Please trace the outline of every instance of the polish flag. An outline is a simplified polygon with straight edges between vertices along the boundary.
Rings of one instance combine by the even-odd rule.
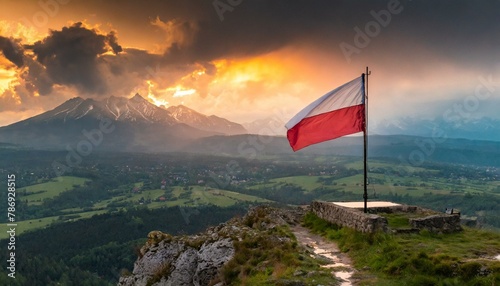
[[[291,119],[285,126],[288,130],[287,137],[291,147],[295,151],[299,150],[310,145],[333,139],[358,132],[365,131],[365,102],[364,79],[364,75],[351,81],[329,92],[310,104]]]

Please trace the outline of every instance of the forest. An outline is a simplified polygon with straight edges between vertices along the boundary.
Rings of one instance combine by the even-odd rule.
[[[64,152],[41,151],[0,148],[0,154],[5,160],[0,161],[0,184],[6,186],[7,174],[16,174],[16,220],[17,224],[16,253],[18,263],[15,283],[21,285],[114,285],[121,274],[131,271],[139,249],[150,231],[157,230],[173,234],[191,234],[245,213],[249,208],[260,204],[283,205],[307,205],[313,200],[342,201],[358,201],[362,199],[362,162],[355,156],[321,155],[267,155],[249,159],[242,157],[185,153],[148,154],[142,153],[94,153],[77,166],[61,175],[54,170],[53,162],[65,156]],[[369,199],[390,201],[421,206],[441,211],[449,207],[458,208],[464,216],[476,220],[479,227],[496,230],[500,229],[500,216],[496,208],[500,203],[500,181],[498,167],[469,165],[432,161],[411,169],[403,168],[393,158],[374,158],[369,161]],[[1,210],[7,212],[7,192],[1,192]],[[15,285],[4,272],[0,279],[1,285]],[[7,249],[7,233],[2,232],[0,245]],[[8,252],[2,250],[0,259],[6,260]],[[2,215],[1,222],[6,225],[7,217]]]

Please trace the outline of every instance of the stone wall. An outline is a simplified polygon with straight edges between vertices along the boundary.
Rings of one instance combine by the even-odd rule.
[[[460,215],[438,214],[440,215],[433,215],[421,218],[414,218],[409,220],[410,224],[412,228],[421,229],[426,229],[434,233],[448,233],[457,232],[462,230],[460,223]]]
[[[380,231],[388,232],[392,230],[388,226],[387,219],[375,213],[406,213],[417,214],[423,217],[417,218],[409,218],[411,229],[398,229],[392,231],[398,233],[411,233],[426,229],[434,233],[446,233],[457,232],[462,230],[460,223],[460,215],[451,215],[437,212],[416,206],[402,205],[386,207],[379,207],[369,208],[367,214],[363,213],[363,208],[349,208],[337,205],[329,202],[313,201],[311,205],[311,210],[319,217],[337,225],[352,228],[362,232],[369,233]]]
[[[362,232],[369,233],[380,231],[387,231],[387,219],[375,214],[366,214],[358,210],[340,206],[327,202],[317,201],[313,201],[311,205],[311,210],[319,217],[330,222],[338,225],[352,228]]]
[[[415,214],[424,215],[438,214],[439,213],[432,210],[426,209],[416,206],[401,204],[399,205],[383,207],[372,207],[368,208],[368,212],[371,213],[411,213]],[[358,210],[363,211],[363,208],[359,208]]]

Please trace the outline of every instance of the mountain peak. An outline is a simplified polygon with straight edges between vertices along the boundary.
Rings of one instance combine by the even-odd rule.
[[[137,93],[131,98],[130,99],[130,100],[137,101],[145,101],[147,100],[138,93]]]
[[[73,102],[82,102],[85,100],[81,97],[74,97],[70,99],[65,102],[66,103],[71,102],[75,103]]]
[[[150,102],[139,94],[137,92],[133,97],[129,98],[112,96],[98,100],[90,98],[84,99],[80,97],[73,98],[65,102],[52,110],[48,111],[29,119],[24,120],[28,125],[31,123],[56,124],[72,124],[72,122],[90,122],[93,120],[100,120],[103,118],[108,118],[114,121],[119,121],[123,124],[151,124],[167,126],[171,126],[179,124],[187,125],[208,134],[243,134],[247,131],[240,125],[218,117],[204,115],[188,107],[182,105],[169,107],[167,109],[159,107]]]
[[[173,113],[186,112],[191,112],[200,113],[188,107],[181,104],[181,105],[174,106],[170,106],[166,108],[169,112]]]
[[[178,105],[176,106],[171,106],[166,109],[173,118],[178,121],[205,131],[212,131],[219,132],[223,134],[245,134],[246,132],[245,128],[239,124],[230,121],[213,115],[209,116],[203,114],[190,108],[183,105]]]

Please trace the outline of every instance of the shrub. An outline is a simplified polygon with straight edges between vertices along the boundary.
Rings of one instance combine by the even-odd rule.
[[[438,276],[439,275],[446,277],[453,277],[455,274],[455,268],[453,264],[449,262],[439,262],[435,267],[435,272]]]
[[[420,275],[416,275],[413,279],[411,279],[407,285],[412,286],[433,286],[438,285],[438,281],[436,278],[429,276]]]
[[[475,277],[479,272],[481,268],[482,267],[480,263],[476,262],[469,262],[462,264],[460,267],[461,276],[466,280],[469,280]]]

